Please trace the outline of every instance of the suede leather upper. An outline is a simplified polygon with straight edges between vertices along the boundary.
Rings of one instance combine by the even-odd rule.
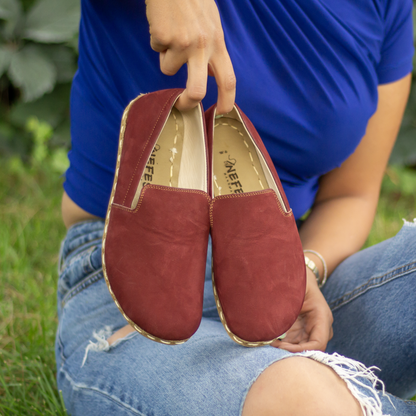
[[[201,320],[206,256],[209,231],[208,211],[209,207],[209,197],[205,192],[150,185],[146,185],[142,191],[141,199],[135,211],[116,206],[112,208],[106,244],[106,261],[108,278],[114,294],[128,317],[142,329],[159,338],[170,340],[181,340],[189,338],[197,329]]]
[[[274,191],[270,189],[263,191],[214,197],[211,207],[211,220],[213,248],[213,273],[218,294],[226,321],[232,333],[247,341],[254,342],[271,340],[281,335],[289,329],[299,314],[304,299],[305,289],[305,269],[302,250],[293,214],[284,214]]]
[[[148,184],[141,189],[138,201],[132,208],[132,203],[147,162],[176,100],[183,89],[160,91],[139,97],[126,110],[120,136],[119,167],[113,187],[113,197],[108,210],[103,241],[103,269],[109,289],[121,311],[141,334],[161,342],[174,343],[188,339],[198,328],[202,315],[203,291],[209,229],[209,196],[205,191]],[[200,161],[200,166],[208,166],[208,154],[205,137],[193,137],[193,140],[202,140],[206,159]],[[158,163],[170,163],[169,159],[161,159]]]
[[[183,89],[174,89],[170,90],[163,90],[150,94],[144,95],[133,102],[130,108],[126,122],[123,147],[121,157],[120,170],[114,202],[126,206],[130,207],[133,200],[136,189],[138,185],[147,161],[152,151],[158,137],[165,123],[167,115]]]
[[[256,144],[265,160],[286,207],[282,206],[274,190],[268,189],[261,191],[216,196],[211,202],[210,213],[211,231],[213,246],[213,273],[214,283],[225,319],[231,333],[244,341],[252,343],[270,341],[280,336],[290,328],[298,316],[304,300],[306,285],[306,272],[302,247],[294,216],[285,195],[276,171],[259,135],[251,122],[236,104],[237,110],[252,140]],[[213,144],[215,140],[215,130],[214,125],[215,105],[206,112],[207,135],[211,158],[213,157]]]

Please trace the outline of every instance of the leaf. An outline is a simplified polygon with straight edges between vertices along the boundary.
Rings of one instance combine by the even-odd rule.
[[[51,60],[55,65],[57,69],[57,82],[71,82],[77,68],[76,62],[77,58],[73,50],[66,46],[62,45],[42,45],[42,50]]]
[[[67,42],[67,46],[69,46],[75,52],[78,54],[78,36],[74,36],[72,39]],[[416,66],[415,67],[416,69]]]
[[[32,134],[33,138],[32,161],[35,165],[40,165],[47,158],[48,152],[48,148],[47,143],[52,135],[53,133],[52,127],[47,123],[43,121],[39,121],[36,117],[32,116],[28,121],[26,127],[27,131]]]
[[[20,1],[16,0],[0,0],[0,18],[3,19],[16,21],[19,19],[22,10]]]
[[[36,100],[28,103],[20,102],[16,103],[11,109],[10,114],[10,121],[13,125],[21,127],[25,126],[29,117],[34,116],[41,120],[47,121],[54,129],[68,116],[69,110],[70,84],[61,84],[56,86],[52,92],[47,94]]]
[[[68,169],[69,165],[69,161],[67,155],[68,151],[65,149],[59,148],[54,151],[51,156],[51,164],[54,171],[61,174],[65,172]]]
[[[22,9],[20,1],[16,0],[0,0],[0,19],[7,20],[3,28],[4,37],[8,38],[12,37],[20,21],[23,16],[22,13]]]
[[[7,160],[8,168],[12,174],[21,175],[25,174],[25,168],[20,157],[16,156],[12,156]]]
[[[53,63],[50,59],[43,55],[35,45],[28,45],[13,55],[9,69],[8,74],[14,85],[22,90],[23,96],[23,101],[32,101],[46,93],[51,91],[55,85],[57,76],[57,72]]]
[[[69,149],[70,147],[71,142],[70,127],[70,121],[68,117],[64,122],[59,125],[54,131],[53,137],[51,138],[50,145],[53,147],[64,147],[65,149]]]
[[[0,45],[0,76],[5,72],[6,72],[10,64],[14,51],[10,49],[3,45]]]
[[[12,126],[8,123],[0,121],[0,155],[5,155],[7,156],[13,154],[27,155],[29,152],[31,141],[27,134],[24,132],[22,132]]]
[[[39,0],[29,12],[26,21],[26,26],[24,32],[24,37],[30,39],[40,42],[49,43],[58,43],[71,40],[78,30],[80,15],[80,11],[79,0]]]

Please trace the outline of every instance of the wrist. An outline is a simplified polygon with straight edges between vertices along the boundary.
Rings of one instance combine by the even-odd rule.
[[[310,269],[306,268],[306,290],[307,292],[311,289],[320,291],[318,283],[314,274]]]
[[[307,249],[304,250],[305,264],[308,270],[310,270],[315,277],[317,283],[320,289],[326,282],[328,276],[327,271],[327,266],[325,260],[321,254],[313,250]]]

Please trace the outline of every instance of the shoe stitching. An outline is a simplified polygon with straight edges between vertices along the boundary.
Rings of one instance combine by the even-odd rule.
[[[179,134],[179,126],[178,124],[176,115],[172,112],[173,117],[175,122],[175,127],[176,133],[174,139],[173,146],[174,144],[173,148],[169,149],[172,155],[170,159],[171,164],[170,169],[170,173],[169,186],[172,187],[172,184],[173,172],[175,155],[178,153],[176,147],[175,148]]]
[[[237,131],[239,135],[243,138],[243,141],[248,151],[252,166],[257,176],[260,185],[263,191],[265,189],[260,178],[260,175],[254,164],[254,160],[248,144],[245,139],[245,137],[243,133],[236,127],[228,123],[222,122],[223,123],[218,123],[214,125],[214,129],[215,128],[220,125],[224,126],[228,126]],[[221,189],[218,185],[216,181],[216,177],[214,175],[214,181],[216,185],[220,192]]]
[[[235,104],[235,108],[240,117],[241,121],[245,127],[245,128],[253,138],[253,141],[262,153],[263,153],[261,150],[259,145],[255,142],[254,137],[254,136],[256,136],[251,133],[251,128],[249,128],[241,113],[242,113],[241,109],[236,105]],[[284,198],[285,194],[282,186],[278,177],[278,175],[276,179],[272,171],[271,172],[273,178],[274,178],[277,188],[279,191],[282,197],[283,202],[289,209],[289,213],[291,210],[288,204],[288,201],[285,202],[283,196]],[[265,155],[262,156],[265,158],[266,163],[269,163],[268,162]]]
[[[159,114],[159,115],[145,144],[139,158],[130,181],[128,188],[122,203],[124,205],[128,194],[132,183],[135,176],[142,157],[144,152],[145,151],[150,140],[153,135],[155,129],[160,118],[171,99],[175,94],[178,94],[178,91],[175,91],[175,92],[171,94],[165,103]],[[125,130],[124,129],[123,134],[122,140],[124,143],[124,134]],[[127,115],[126,117],[126,123],[127,121]]]
[[[123,316],[135,330],[145,337],[153,341],[168,345],[177,345],[182,344],[189,339],[179,340],[167,340],[153,336],[134,323],[125,313],[118,301],[112,289],[107,275],[105,259],[105,252],[106,238],[108,230],[108,225],[112,207],[122,209],[128,212],[132,212],[129,208],[113,203],[117,176],[118,176],[118,168],[117,166],[110,202],[108,206],[103,234],[101,254],[102,262],[102,269],[105,281],[110,294],[119,310]],[[136,212],[139,208],[145,192],[148,187],[157,189],[180,192],[195,193],[206,196],[208,203],[210,202],[210,196],[204,191],[177,188],[173,188],[151,185],[146,185],[143,189],[138,202],[138,205],[133,212]]]
[[[399,267],[380,276],[376,276],[370,279],[365,283],[351,291],[339,298],[328,304],[332,311],[336,310],[348,303],[354,300],[365,293],[373,288],[377,288],[398,278],[406,275],[416,270],[416,263],[409,263],[405,265],[400,267]]]
[[[215,201],[219,199],[237,198],[248,197],[266,194],[272,193],[276,201],[279,211],[286,217],[290,217],[292,214],[292,208],[288,212],[284,211],[276,194],[275,191],[269,188],[261,191],[257,191],[244,193],[221,195],[216,197],[211,200],[210,209],[210,218],[211,228],[213,228],[213,209]]]
[[[209,204],[211,200],[208,194],[204,191],[188,189],[183,188],[167,187],[156,185],[149,184],[144,186],[137,205],[133,211],[132,209],[116,203],[113,203],[112,206],[119,209],[124,210],[131,213],[137,213],[141,205],[143,199],[148,188],[149,189],[155,189],[167,191],[180,192],[198,194],[205,196]]]
[[[221,190],[223,188],[219,186],[217,182],[217,179],[216,175],[213,175],[213,177],[214,183],[218,190],[219,194],[220,197],[221,195]]]
[[[177,345],[182,344],[189,339],[179,340],[166,340],[152,335],[140,327],[130,319],[124,311],[117,299],[113,291],[106,271],[105,254],[106,237],[108,228],[108,221],[111,211],[112,204],[109,204],[108,212],[106,219],[106,226],[104,232],[102,246],[102,268],[105,281],[108,289],[112,298],[119,310],[123,316],[132,327],[138,332],[145,337],[153,341],[161,343],[167,345]],[[165,188],[168,190],[175,190],[178,188]],[[125,207],[119,206],[115,206],[122,209],[126,209]],[[148,184],[145,188],[148,186],[153,186]]]

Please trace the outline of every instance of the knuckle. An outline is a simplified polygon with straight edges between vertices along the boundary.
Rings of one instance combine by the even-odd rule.
[[[186,33],[181,33],[180,35],[175,38],[173,43],[174,43],[177,48],[182,51],[183,51],[189,48],[192,44],[192,43],[188,34]]]
[[[229,74],[225,79],[224,86],[227,91],[231,91],[235,89],[236,87],[236,78],[234,74]]]
[[[169,67],[161,65],[161,71],[164,75],[171,76],[175,75],[177,71]]]
[[[200,101],[205,97],[206,91],[204,87],[200,86],[189,87],[188,94],[189,98],[194,101]]]
[[[208,41],[208,36],[204,33],[199,33],[197,37],[197,48],[200,49],[204,49],[207,47]]]
[[[150,31],[151,39],[151,43],[152,47],[157,44],[167,46],[171,43],[171,37],[163,30],[158,29],[160,28],[153,28],[151,27]]]

